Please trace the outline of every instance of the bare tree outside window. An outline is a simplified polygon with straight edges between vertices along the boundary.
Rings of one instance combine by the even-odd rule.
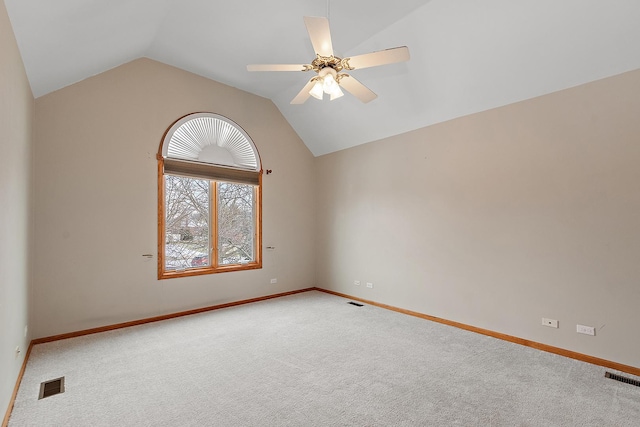
[[[250,185],[219,182],[218,187],[218,261],[221,265],[246,263],[254,259],[253,249],[254,245],[254,187]]]
[[[210,211],[209,180],[195,179],[170,175],[165,175],[165,269],[184,269],[199,266],[209,266],[209,239],[211,235],[209,225]]]
[[[217,235],[217,265],[245,264],[254,261],[255,187],[251,185],[222,182],[214,182],[217,193],[217,230],[211,230],[210,222],[211,214],[211,181],[170,175],[165,175],[165,270],[179,270],[211,266],[210,253],[210,240],[212,235]]]

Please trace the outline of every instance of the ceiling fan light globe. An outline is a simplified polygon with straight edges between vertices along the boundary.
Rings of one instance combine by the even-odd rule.
[[[328,74],[324,76],[323,81],[323,88],[324,92],[328,94],[332,94],[332,93],[338,85],[334,78],[331,74]]]
[[[344,94],[340,88],[339,85],[336,84],[334,89],[331,93],[330,96],[330,100],[333,101],[335,99],[342,97]]]
[[[310,95],[317,99],[322,100],[323,98],[323,83],[319,80],[318,80],[309,92]]]

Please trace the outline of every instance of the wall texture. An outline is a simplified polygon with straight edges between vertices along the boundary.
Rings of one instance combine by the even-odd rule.
[[[0,2],[0,130],[0,215],[0,415],[7,408],[29,341],[24,331],[28,323],[29,272],[32,259],[28,256],[30,236],[30,177],[33,110],[33,98],[23,65],[6,11],[4,2]],[[16,357],[15,350],[19,346],[22,352]]]
[[[640,300],[640,119],[640,70],[526,101],[473,115],[317,158],[318,201],[317,222],[318,249],[317,268],[318,286],[415,311],[635,366],[640,368],[640,340],[636,339],[640,315],[637,305]],[[596,327],[596,337],[576,334],[577,323]],[[541,317],[558,319],[560,329],[541,326]],[[365,281],[374,283],[374,289],[365,288]]]
[[[313,182],[314,158],[271,101],[148,59],[140,59],[37,99],[35,135],[35,255],[33,308],[35,313],[34,338],[40,337],[314,286],[315,220]],[[157,167],[156,154],[165,130],[180,117],[196,111],[214,112],[234,120],[252,137],[259,151],[264,169],[273,169],[273,174],[263,176],[263,246],[276,246],[274,251],[263,251],[263,269],[158,281],[155,255],[157,251]],[[154,253],[154,260],[145,260],[144,253]],[[278,284],[270,285],[270,278],[278,278]]]

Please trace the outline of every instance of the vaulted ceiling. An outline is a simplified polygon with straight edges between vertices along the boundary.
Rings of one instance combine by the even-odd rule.
[[[269,97],[316,156],[375,140],[640,68],[640,0],[345,0],[247,0],[237,1],[197,0],[4,0],[11,20],[34,96],[38,97],[140,57],[151,58],[267,98]],[[249,73],[245,65],[257,63],[308,63],[315,57],[302,17],[329,15],[335,55],[345,57],[405,45],[410,49],[411,61],[351,72],[359,80],[379,95],[377,99],[365,105],[348,94],[334,101],[309,99],[304,105],[288,104],[312,75],[303,72]]]

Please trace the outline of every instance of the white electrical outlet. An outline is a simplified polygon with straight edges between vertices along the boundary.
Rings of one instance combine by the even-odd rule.
[[[592,327],[578,324],[576,329],[577,333],[585,334],[588,335],[595,336],[595,327]]]
[[[371,289],[372,288],[374,287],[373,283],[369,282],[367,282],[366,285],[366,287]]]
[[[558,328],[558,320],[546,318],[542,318],[542,325],[554,328]]]
[[[20,354],[20,348],[18,345],[15,350],[15,358],[17,358]]]
[[[361,282],[358,280],[354,280],[354,285],[359,286],[361,285]]]
[[[270,281],[271,284],[276,284],[277,282],[277,278],[272,278]]]
[[[24,330],[24,337],[26,338],[28,334],[28,325],[25,325]]]

